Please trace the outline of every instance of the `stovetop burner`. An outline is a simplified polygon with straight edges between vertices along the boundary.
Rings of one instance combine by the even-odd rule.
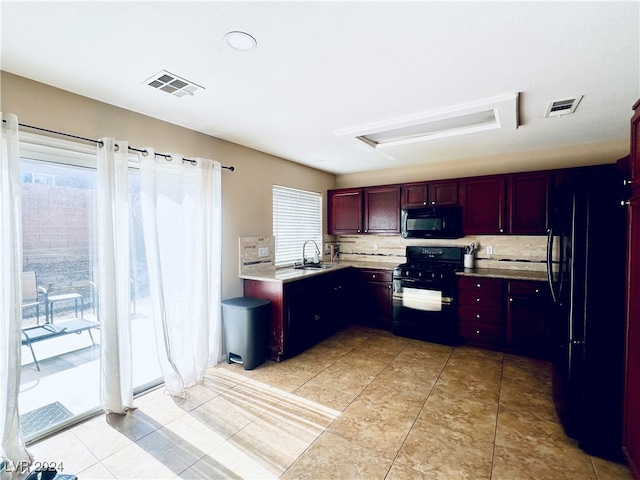
[[[459,247],[432,247],[406,246],[406,253],[407,262],[398,267],[405,269],[439,272],[454,272],[463,268],[463,249]]]

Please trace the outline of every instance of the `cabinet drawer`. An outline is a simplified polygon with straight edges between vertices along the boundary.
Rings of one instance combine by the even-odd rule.
[[[471,291],[478,292],[500,296],[502,293],[502,288],[503,282],[499,279],[495,279],[480,277],[463,277],[465,276],[459,278],[459,287],[462,296],[463,291],[467,292]]]
[[[496,346],[502,344],[503,340],[503,332],[501,328],[493,326],[488,326],[472,322],[466,322],[460,321],[459,326],[459,334],[470,343],[475,344],[489,345]]]
[[[359,269],[358,271],[361,278],[366,281],[381,282],[392,282],[393,272],[389,270],[377,269]]]
[[[501,327],[502,323],[502,312],[500,309],[490,308],[481,308],[473,306],[461,306],[459,308],[459,316],[460,322],[470,322],[497,327]]]
[[[548,291],[548,286],[545,282],[527,281],[508,281],[508,295],[517,295],[538,296],[543,297]]]
[[[472,307],[492,308],[499,309],[501,308],[503,299],[501,295],[489,294],[471,291],[461,291],[459,297],[459,305],[463,306]]]

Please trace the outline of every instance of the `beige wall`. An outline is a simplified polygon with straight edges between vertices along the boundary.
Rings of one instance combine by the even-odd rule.
[[[629,153],[629,141],[624,140],[523,153],[471,159],[452,163],[430,163],[409,167],[335,176],[238,145],[68,92],[5,72],[0,72],[0,111],[18,114],[19,122],[90,138],[107,136],[129,141],[133,147],[153,147],[160,152],[177,152],[189,157],[211,158],[236,167],[236,172],[223,171],[223,299],[242,294],[241,282],[238,278],[238,237],[264,235],[272,233],[271,186],[275,184],[321,192],[331,188],[362,186],[464,177],[468,176],[611,163]]]
[[[572,146],[553,149],[498,155],[490,157],[475,158],[443,163],[433,162],[402,168],[379,170],[362,173],[346,174],[337,176],[337,188],[353,187],[411,182],[416,181],[446,179],[495,174],[521,172],[612,163],[630,153],[630,146],[628,138],[620,140]]]
[[[153,147],[159,152],[165,153],[174,152],[189,157],[209,158],[220,161],[224,165],[233,165],[236,169],[233,173],[223,169],[222,187],[223,223],[223,261],[222,270],[223,280],[222,297],[227,298],[242,295],[242,285],[238,277],[238,237],[245,236],[272,234],[271,185],[276,184],[324,193],[328,189],[335,187],[335,176],[276,157],[120,108],[84,97],[5,72],[0,72],[0,111],[17,114],[21,123],[37,126],[89,138],[112,137],[128,141],[131,146],[140,148]]]

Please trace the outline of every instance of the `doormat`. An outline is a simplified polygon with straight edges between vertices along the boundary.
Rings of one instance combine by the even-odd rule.
[[[20,415],[20,419],[23,435],[27,438],[33,434],[37,433],[49,427],[63,422],[73,417],[73,414],[57,401],[24,414]]]

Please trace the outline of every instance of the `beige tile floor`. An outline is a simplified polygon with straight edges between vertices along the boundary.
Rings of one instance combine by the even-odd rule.
[[[241,365],[222,364],[209,369],[204,383],[190,389],[186,400],[168,397],[159,389],[136,399],[137,409],[125,416],[102,415],[29,447],[38,461],[63,461],[67,473],[76,473],[82,479],[213,479],[217,478],[356,479],[489,479],[493,480],[544,479],[631,479],[626,467],[587,455],[565,436],[554,411],[550,390],[550,365],[545,362],[465,347],[453,348],[397,337],[385,332],[359,327],[350,327],[300,355],[280,363],[268,361],[254,370],[244,371]]]

